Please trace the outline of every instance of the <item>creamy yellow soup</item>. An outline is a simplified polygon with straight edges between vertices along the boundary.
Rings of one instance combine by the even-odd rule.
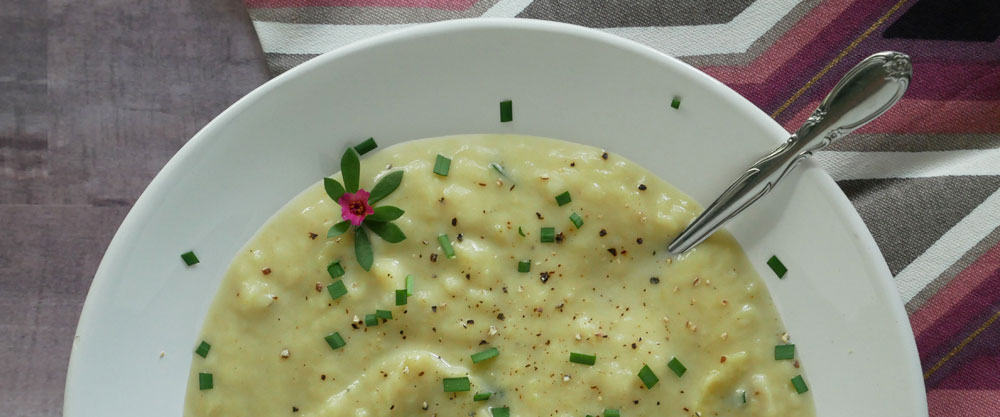
[[[810,392],[799,393],[791,380],[804,373],[797,359],[775,360],[775,346],[789,343],[783,325],[761,280],[731,235],[719,232],[687,254],[672,258],[664,248],[701,209],[688,197],[636,164],[596,148],[544,138],[504,135],[466,135],[408,142],[366,155],[361,161],[361,187],[370,190],[376,180],[393,171],[405,171],[401,187],[375,206],[392,205],[406,210],[396,223],[408,238],[393,245],[370,233],[375,264],[366,273],[356,261],[353,232],[327,239],[327,230],[341,219],[341,207],[327,196],[321,181],[304,191],[269,220],[233,260],[199,335],[211,347],[205,357],[193,356],[185,409],[185,416],[503,416],[598,416],[619,414],[623,416],[810,416],[815,414]],[[469,378],[469,391],[445,392],[445,378]],[[405,289],[407,275],[413,276],[413,290],[403,306],[396,306],[396,290]],[[447,177],[433,173],[437,154],[452,158]],[[342,280],[348,293],[334,300],[326,287]],[[326,267],[338,259],[346,274],[333,280]],[[366,324],[365,316],[386,309],[393,317]],[[500,354],[474,364],[473,355],[493,348]],[[456,256],[449,258],[437,238],[444,233]],[[554,227],[554,242],[542,242],[541,228]],[[345,345],[336,349],[325,339],[336,332]],[[560,206],[555,197],[568,190],[571,202]],[[530,261],[530,272],[518,272],[521,261]],[[203,389],[205,374],[211,374],[211,389]],[[583,223],[578,227],[570,218],[575,212]],[[583,355],[571,362],[571,352]]]

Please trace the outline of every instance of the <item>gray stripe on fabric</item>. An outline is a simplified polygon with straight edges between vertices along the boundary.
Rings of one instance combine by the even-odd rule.
[[[681,57],[684,62],[696,67],[719,66],[749,66],[752,62],[769,49],[807,14],[823,0],[804,0],[798,4],[778,22],[752,44],[746,52],[733,54],[715,54]]]
[[[293,68],[317,56],[313,54],[292,54],[270,53],[265,53],[265,57],[271,72],[272,77],[276,76]]]
[[[949,177],[873,179],[839,181],[839,185],[851,201],[868,227],[882,252],[891,271],[894,276],[923,253],[941,237],[1000,187],[1000,176],[947,176]]]
[[[478,17],[500,0],[480,0],[474,5],[465,10],[445,10],[432,8],[410,7],[313,7],[265,8],[249,9],[250,18],[255,21],[307,24],[375,25],[381,25],[415,23],[423,23],[447,20]]]
[[[755,0],[676,0],[672,1],[650,0],[536,0],[516,17],[557,21],[595,28],[620,27],[676,26],[722,24],[730,21],[749,6]]]
[[[970,149],[993,149],[1000,148],[1000,134],[924,134],[902,133],[882,133],[878,134],[851,134],[830,145],[826,150],[833,151],[878,152],[887,152],[902,151],[906,152],[963,150]]]
[[[911,314],[919,309],[936,294],[956,277],[960,273],[971,265],[989,250],[997,245],[1000,241],[1000,227],[998,227],[964,254],[959,260],[950,266],[941,274],[932,281],[913,297],[905,306],[907,313]]]

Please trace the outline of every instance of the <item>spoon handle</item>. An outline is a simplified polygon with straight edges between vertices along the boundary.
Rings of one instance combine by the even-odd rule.
[[[909,56],[898,52],[880,52],[863,60],[849,71],[837,84],[803,125],[783,143],[748,169],[676,238],[667,246],[670,253],[682,253],[700,243],[734,217],[766,194],[802,160],[810,156],[816,151],[878,117],[894,105],[901,97],[909,85],[912,69]]]

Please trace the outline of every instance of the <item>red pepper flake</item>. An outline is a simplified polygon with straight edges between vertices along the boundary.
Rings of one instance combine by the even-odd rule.
[[[297,412],[300,410],[297,407],[293,406],[292,408],[292,412]]]
[[[436,253],[432,253],[430,256],[430,261],[432,262],[436,262],[438,258],[438,254]]]
[[[720,359],[720,363],[725,363],[727,359],[727,357],[723,355]]]
[[[452,226],[457,226],[457,218],[453,218],[451,221]]]
[[[321,292],[323,288],[323,287],[322,283],[318,282],[317,281],[315,285],[315,289],[317,292]]]
[[[536,214],[537,218],[541,220],[545,218],[538,212],[534,213]]]
[[[314,233],[310,232],[309,234],[309,238],[315,240],[318,235]]]
[[[326,376],[325,374],[321,374],[321,375],[320,379],[322,380],[326,380]]]
[[[266,267],[261,270],[261,271],[263,275],[268,275],[272,272],[270,268],[268,267]]]
[[[617,249],[615,248],[610,248],[606,250],[613,256],[617,256]]]
[[[555,236],[555,240],[557,244],[563,242],[565,238],[564,234],[561,232]]]
[[[601,229],[599,232],[599,236],[601,236],[602,237],[607,235],[607,231],[605,229]]]
[[[503,313],[499,313],[497,316],[497,319],[502,321],[505,320],[505,317]]]
[[[570,167],[575,167],[575,162],[571,162]]]
[[[795,368],[799,368],[800,366],[799,361],[797,360],[795,360],[793,364]]]
[[[633,342],[631,345],[632,349],[637,349],[637,344]]]

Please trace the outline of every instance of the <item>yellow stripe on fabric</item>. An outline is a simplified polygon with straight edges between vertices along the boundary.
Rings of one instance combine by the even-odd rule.
[[[776,118],[797,100],[806,91],[812,86],[843,59],[847,55],[884,23],[904,5],[910,0],[900,0],[857,38],[853,41],[835,58],[822,69],[771,115],[772,118]]]
[[[980,326],[980,327],[967,337],[958,345],[954,348],[944,357],[928,370],[924,374],[924,380],[928,379],[933,374],[950,359],[955,356],[968,344],[972,341],[988,328],[996,321],[1000,318],[1000,310]]]

